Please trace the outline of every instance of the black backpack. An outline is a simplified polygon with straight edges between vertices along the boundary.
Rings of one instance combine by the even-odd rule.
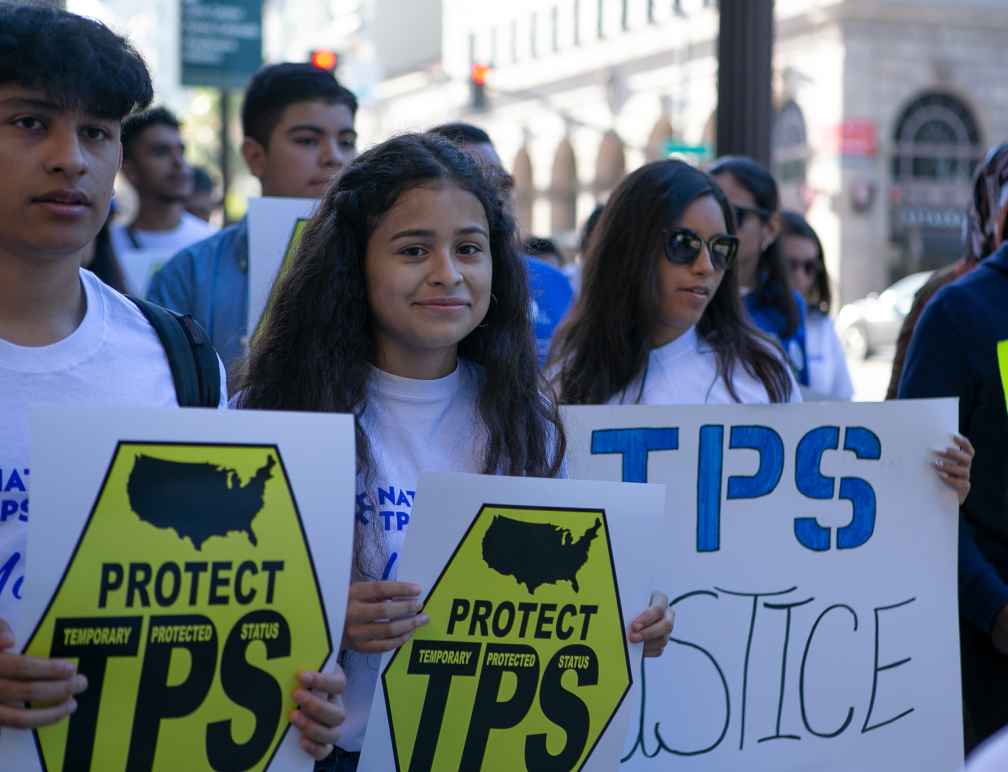
[[[130,297],[154,329],[163,345],[170,367],[179,406],[218,408],[221,399],[219,362],[217,354],[206,334],[190,315],[181,315],[150,302],[134,297]]]

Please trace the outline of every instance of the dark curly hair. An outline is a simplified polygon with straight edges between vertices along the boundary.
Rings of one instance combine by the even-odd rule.
[[[64,107],[79,107],[101,117],[120,119],[133,111],[145,108],[154,96],[149,72],[142,58],[126,39],[114,33],[99,22],[48,6],[0,3],[0,84],[15,84],[44,91],[48,97]]]
[[[626,177],[612,194],[591,237],[584,265],[582,289],[575,306],[555,335],[549,359],[558,366],[557,383],[560,401],[565,404],[603,404],[630,385],[645,370],[651,347],[651,335],[659,319],[658,261],[663,259],[666,230],[677,226],[689,204],[706,196],[713,197],[721,209],[729,235],[735,233],[735,218],[727,198],[710,176],[679,160],[663,160],[647,164]],[[791,394],[791,380],[772,340],[751,326],[741,306],[736,266],[729,267],[697,326],[698,336],[714,349],[719,373],[732,397],[739,400],[732,381],[736,368],[741,367],[762,382],[772,402],[784,402]]]
[[[484,473],[554,477],[559,472],[565,449],[565,438],[557,406],[545,396],[548,392],[538,368],[528,309],[530,304],[525,269],[517,252],[513,221],[501,204],[496,188],[471,158],[446,139],[431,135],[407,134],[378,145],[357,158],[326,195],[306,231],[291,267],[275,289],[269,318],[254,339],[242,379],[240,408],[353,413],[359,419],[367,410],[367,387],[375,354],[365,268],[368,241],[382,219],[404,192],[425,185],[452,184],[479,199],[487,216],[492,264],[492,301],[483,323],[458,344],[458,356],[481,366],[478,410],[487,437],[482,466]],[[373,471],[369,440],[357,419],[356,428],[358,473],[368,480]]]

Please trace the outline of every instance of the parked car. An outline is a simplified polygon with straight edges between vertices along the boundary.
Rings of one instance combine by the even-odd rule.
[[[855,360],[861,360],[874,353],[895,345],[903,321],[911,309],[914,296],[931,275],[932,271],[923,271],[906,276],[893,284],[881,293],[871,293],[866,297],[843,306],[836,317],[836,329],[848,357]]]

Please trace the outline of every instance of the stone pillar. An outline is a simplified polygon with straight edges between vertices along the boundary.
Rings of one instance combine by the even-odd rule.
[[[772,111],[772,61],[774,26],[774,0],[720,0],[720,11],[718,97],[716,142],[717,155],[747,155],[769,166]]]

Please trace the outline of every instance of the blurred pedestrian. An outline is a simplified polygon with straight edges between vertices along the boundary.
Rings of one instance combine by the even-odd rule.
[[[792,288],[802,296],[806,304],[806,346],[808,358],[809,386],[804,395],[805,399],[819,399],[845,401],[853,397],[854,391],[844,352],[831,317],[832,293],[821,241],[815,231],[801,214],[791,211],[781,211],[780,253],[787,267]]]
[[[740,244],[738,262],[738,279],[746,309],[759,328],[775,337],[783,349],[799,383],[803,386],[809,386],[809,376],[805,326],[804,299],[790,287],[786,268],[779,252],[780,216],[780,198],[778,186],[771,173],[753,159],[729,156],[717,160],[708,170],[730,201],[734,211]]]
[[[222,202],[216,193],[216,184],[206,168],[193,165],[192,169],[193,177],[193,190],[185,205],[187,211],[194,216],[206,222],[210,222],[214,214],[221,208]]]
[[[959,599],[963,671],[963,691],[968,748],[982,741],[1008,724],[1008,624],[1008,405],[999,367],[998,344],[1008,339],[1008,201],[1003,148],[996,150],[985,162],[977,179],[977,187],[967,259],[979,254],[982,259],[976,268],[938,290],[922,311],[908,347],[898,391],[899,398],[958,397],[960,430],[977,449],[969,493],[961,508],[959,542]]]
[[[123,294],[127,294],[126,279],[111,244],[110,231],[113,216],[111,212],[98,234],[83,250],[81,258],[81,266],[86,268],[108,286]]]
[[[993,244],[999,213],[1003,212],[1008,199],[1008,143],[993,148],[988,154],[974,176],[973,194],[964,225],[964,255],[953,264],[934,272],[928,280],[915,294],[912,306],[900,329],[886,399],[896,398],[908,347],[915,327],[925,306],[942,287],[953,282],[977,266],[980,260],[994,251]]]
[[[354,126],[358,100],[329,73],[308,63],[283,63],[264,66],[253,76],[245,93],[242,111],[243,140],[242,153],[250,172],[259,180],[264,197],[319,198],[357,156],[357,135]],[[248,323],[248,218],[243,219],[179,253],[154,277],[147,298],[178,312],[190,314],[205,328],[230,372],[244,352]]]
[[[212,234],[215,230],[205,222],[188,213],[184,207],[193,189],[192,171],[185,158],[185,146],[180,133],[181,125],[175,115],[162,106],[129,116],[123,123],[122,136],[123,160],[122,172],[137,194],[138,210],[130,223],[113,225],[110,232],[112,246],[126,276],[127,286],[132,294],[142,297],[146,294],[152,275],[179,250]]]
[[[561,270],[566,263],[561,251],[552,239],[534,236],[530,236],[523,241],[523,250],[525,254],[537,258],[553,267]]]

